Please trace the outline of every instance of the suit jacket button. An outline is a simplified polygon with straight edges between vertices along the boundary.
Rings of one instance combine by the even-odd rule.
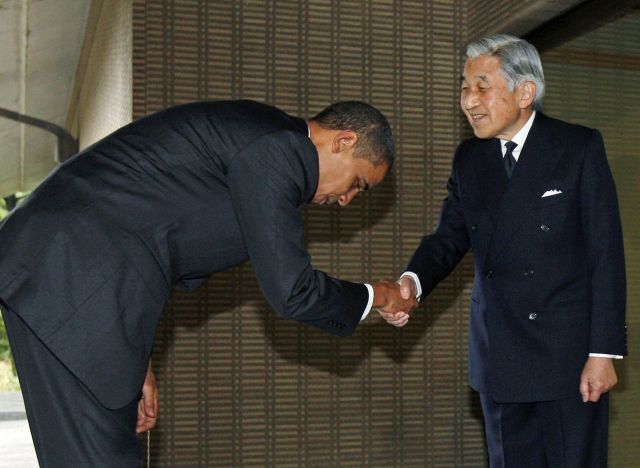
[[[544,224],[540,226],[540,229],[544,232],[546,232],[550,230],[550,229],[546,224],[545,226]]]
[[[528,318],[530,319],[528,320],[535,320],[537,318],[537,314],[535,313],[530,313]]]
[[[471,227],[471,231],[473,232],[477,232],[478,230],[478,226],[475,224],[474,223]]]
[[[494,274],[493,270],[488,270],[486,274],[487,279],[488,278],[492,278]]]

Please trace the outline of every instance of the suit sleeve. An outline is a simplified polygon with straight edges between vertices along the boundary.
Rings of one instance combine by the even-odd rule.
[[[470,243],[461,206],[457,165],[461,151],[459,147],[454,159],[452,172],[447,184],[447,190],[448,194],[443,203],[438,225],[434,233],[424,237],[407,266],[406,271],[415,273],[419,279],[423,297],[430,293],[438,283],[449,275],[464,256],[469,249]]]
[[[589,353],[627,355],[625,318],[626,300],[626,280],[622,230],[615,186],[607,160],[602,137],[598,131],[593,130],[585,149],[585,156],[580,186],[581,201],[580,205],[582,226],[590,284],[590,312],[591,328]]]
[[[290,132],[280,132],[259,138],[235,156],[229,167],[227,180],[235,213],[260,287],[269,304],[281,315],[316,327],[337,335],[348,335],[353,333],[367,305],[369,294],[365,285],[338,280],[312,268],[310,256],[305,248],[303,224],[300,208],[305,201],[305,193],[309,193],[309,184],[313,184],[311,191],[315,190],[316,180],[311,180],[301,161],[301,152],[310,150],[301,146],[299,136]]]

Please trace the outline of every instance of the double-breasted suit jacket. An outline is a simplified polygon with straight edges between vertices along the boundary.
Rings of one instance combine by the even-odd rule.
[[[193,103],[171,108],[129,124],[59,166],[0,226],[0,297],[3,303],[20,316],[49,349],[109,408],[118,408],[133,400],[141,388],[159,318],[172,287],[195,288],[211,274],[250,259],[264,295],[272,307],[281,314],[342,336],[353,332],[368,302],[366,286],[338,280],[312,268],[304,243],[300,209],[314,197],[320,171],[317,152],[308,135],[306,122],[272,107],[250,101]]]
[[[450,273],[470,247],[474,253],[475,272],[471,304],[469,348],[469,379],[472,387],[501,403],[551,400],[578,393],[580,375],[589,353],[626,355],[625,302],[625,271],[621,227],[615,188],[600,134],[595,130],[559,121],[537,112],[511,179],[507,180],[498,139],[484,140],[473,138],[460,144],[456,152],[438,227],[433,235],[425,236],[406,269],[417,274],[425,295]]]

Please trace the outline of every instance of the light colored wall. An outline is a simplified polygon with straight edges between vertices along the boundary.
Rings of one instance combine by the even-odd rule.
[[[79,139],[82,149],[131,121],[132,117],[132,0],[93,0],[79,66],[76,75],[67,123],[68,127]]]

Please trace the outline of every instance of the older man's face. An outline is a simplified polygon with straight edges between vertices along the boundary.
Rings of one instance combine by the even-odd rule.
[[[463,76],[462,76],[460,105],[477,137],[482,139],[499,138],[510,140],[526,122],[532,111],[530,107],[522,107],[522,90],[520,85],[511,91],[508,83],[501,69],[501,64],[499,58],[488,56],[482,56],[476,59],[468,59],[465,64]]]

